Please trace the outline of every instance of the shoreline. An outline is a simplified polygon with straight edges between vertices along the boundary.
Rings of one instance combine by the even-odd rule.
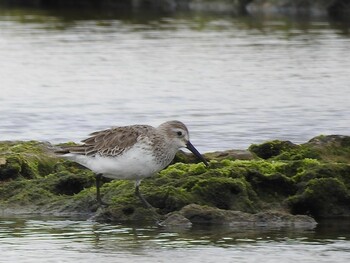
[[[247,226],[315,227],[317,221],[326,218],[350,218],[350,136],[334,135],[320,135],[301,145],[286,141],[277,140],[252,145],[246,150],[233,150],[205,153],[204,157],[209,161],[209,169],[195,159],[193,155],[180,151],[175,158],[174,163],[158,174],[143,181],[140,188],[146,198],[157,210],[164,224],[171,225],[214,224],[234,226],[240,225]],[[133,192],[133,181],[106,180],[101,189],[104,199],[112,205],[104,208],[99,208],[95,199],[95,178],[92,172],[74,163],[55,156],[53,152],[58,146],[36,141],[1,141],[0,146],[0,211],[1,215],[37,215],[81,217],[103,222],[151,222],[155,216],[151,211],[144,208]]]

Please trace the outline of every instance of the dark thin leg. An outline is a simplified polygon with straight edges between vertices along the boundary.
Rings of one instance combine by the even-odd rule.
[[[150,204],[149,203],[143,196],[140,192],[139,188],[140,182],[141,181],[136,181],[135,190],[135,194],[142,202],[144,206],[152,211],[153,215],[153,217],[155,221],[158,226],[163,226],[160,219],[160,215],[159,215],[154,207]]]
[[[102,201],[101,197],[100,190],[102,175],[101,173],[97,174],[96,175],[96,199],[99,204],[99,205],[103,206],[107,206],[108,204]]]
[[[146,208],[154,209],[154,208],[151,204],[150,205],[140,192],[139,189],[139,184],[137,181],[135,189],[135,194],[142,202]]]

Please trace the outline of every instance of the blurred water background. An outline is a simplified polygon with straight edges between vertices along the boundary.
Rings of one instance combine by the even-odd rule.
[[[0,12],[0,140],[41,140],[53,142],[79,141],[92,131],[115,126],[139,123],[157,125],[164,121],[174,119],[182,120],[189,126],[193,142],[200,151],[246,148],[251,144],[273,139],[290,140],[296,143],[302,143],[320,134],[349,134],[350,112],[350,35],[348,25],[335,22],[323,17],[309,18],[250,16],[240,17],[207,13],[177,13],[169,15],[102,12],[79,10],[54,10],[2,8]]]

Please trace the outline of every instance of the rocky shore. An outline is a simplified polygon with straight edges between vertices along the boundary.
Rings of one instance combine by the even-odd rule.
[[[251,145],[248,150],[233,150],[203,154],[210,163],[209,167],[197,162],[190,153],[179,152],[173,164],[153,177],[142,181],[141,190],[146,198],[156,209],[163,223],[169,225],[216,224],[256,226],[276,226],[313,227],[316,223],[314,219],[327,218],[350,217],[350,136],[331,135],[315,137],[308,142],[298,145],[288,141],[280,141],[276,140],[257,145]],[[58,147],[48,143],[33,141],[2,141],[0,145],[0,215],[17,214],[31,214],[93,217],[96,221],[125,222],[154,221],[154,212],[144,208],[134,193],[134,182],[126,181],[106,181],[101,189],[104,201],[111,204],[107,207],[98,207],[95,197],[95,178],[92,172],[74,163],[58,157],[52,152]]]

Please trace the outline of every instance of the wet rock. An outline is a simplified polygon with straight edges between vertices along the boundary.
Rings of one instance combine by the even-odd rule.
[[[35,178],[39,177],[44,174],[52,172],[57,161],[57,157],[53,156],[52,152],[50,152],[51,145],[47,143],[32,141],[16,141],[12,142],[7,141],[3,142],[0,142],[0,157],[2,161],[0,163],[0,181],[11,179],[15,179],[19,177],[30,178]]]
[[[241,178],[210,177],[206,179],[205,178],[198,180],[194,186],[189,190],[197,197],[196,200],[200,200],[204,203],[223,209],[230,209],[248,211],[250,212],[255,211],[256,207],[253,206],[254,200],[258,201],[256,195],[251,186],[245,179]]]
[[[289,198],[288,202],[292,212],[302,214],[312,214],[314,217],[319,218],[333,216],[350,216],[350,198],[349,185],[346,185],[341,179],[329,177],[327,178],[316,178],[309,180],[299,193]],[[350,172],[349,168],[347,172]]]
[[[255,225],[259,226],[276,227],[291,227],[307,229],[311,229],[315,227],[316,227],[317,223],[314,218],[311,217],[306,215],[292,215],[288,213],[283,212],[271,211],[264,211],[266,212],[261,212],[254,215],[255,223]]]
[[[289,141],[283,141],[275,140],[256,145],[258,144],[254,144],[249,147],[249,150],[255,154],[259,157],[264,159],[268,159],[279,155],[284,152],[289,150],[294,149],[298,146]]]
[[[258,172],[251,172],[247,174],[247,181],[251,184],[253,189],[257,192],[259,196],[269,196],[267,195],[274,196],[275,198],[279,195],[284,197],[294,194],[297,190],[295,182],[293,179],[279,172],[274,173],[268,176]]]
[[[287,141],[282,141],[276,140],[267,142],[260,144],[254,144],[249,147],[249,150],[261,158],[268,160],[268,159],[281,160],[302,160],[307,158],[333,162],[349,162],[350,158],[350,136],[336,135],[321,135],[312,139],[308,142],[303,144],[297,145]]]
[[[78,193],[82,191],[84,189],[88,187],[93,187],[91,186],[95,185],[95,181],[93,177],[84,175],[85,174],[65,174],[67,175],[62,175],[58,177],[53,186],[54,188],[53,190],[55,194],[73,195]]]
[[[181,209],[180,213],[194,224],[220,224],[234,226],[253,226],[276,227],[285,227],[308,228],[312,229],[317,225],[316,221],[311,217],[304,215],[293,215],[282,212],[274,211],[267,211],[254,214],[250,214],[239,211],[226,210],[205,206],[203,206],[192,204]]]
[[[169,215],[177,211],[193,223],[200,222],[211,222],[221,224],[228,222],[249,222],[253,224],[264,223],[266,215],[260,216],[260,221],[252,215],[268,211],[285,211],[295,214],[307,214],[317,218],[350,216],[350,141],[348,136],[318,136],[303,144],[297,145],[288,142],[274,141],[250,147],[256,155],[242,151],[236,155],[238,151],[227,151],[204,154],[209,161],[209,168],[186,154],[182,156],[184,162],[177,162],[150,178],[144,179],[139,190],[154,207],[159,215]],[[0,142],[0,206],[8,212],[14,207],[29,207],[34,212],[53,214],[89,214],[97,212],[96,220],[117,222],[128,221],[155,221],[154,214],[144,208],[134,193],[134,182],[120,180],[106,181],[100,189],[104,202],[111,203],[109,207],[98,209],[96,199],[95,178],[93,173],[81,166],[58,157],[52,154],[53,146],[48,143],[33,142]],[[273,215],[277,223],[296,219],[280,215]],[[181,217],[172,216],[168,220],[175,225],[177,220],[181,223]],[[199,204],[199,207],[189,207],[193,203]],[[271,217],[268,222],[273,221]]]
[[[226,150],[224,151],[219,151],[206,153],[203,155],[206,159],[207,160],[215,160],[220,161],[225,159],[232,160],[252,160],[255,158],[253,154],[250,151],[246,150]]]
[[[345,147],[349,148],[350,146],[350,136],[340,135],[320,135],[322,136],[318,136],[311,139],[307,144],[311,146],[324,147]]]
[[[192,226],[192,222],[184,216],[181,214],[177,212],[173,213],[171,213],[171,214],[167,216],[165,220],[161,222],[162,227],[163,226],[170,227],[177,227],[188,228]]]
[[[311,149],[316,152],[320,157],[319,159],[329,162],[338,162],[349,163],[350,157],[350,136],[338,135],[330,135],[326,136],[324,135],[315,137],[306,143],[302,145]]]
[[[219,209],[214,207],[197,205],[198,204],[190,204],[181,209],[180,212],[183,216],[195,224],[234,224],[238,223],[245,224],[250,224],[253,222],[253,218],[251,214],[240,212],[242,211],[236,211]]]
[[[203,156],[207,161],[214,160],[218,161],[227,160],[251,160],[255,158],[253,154],[250,151],[246,150],[226,150],[224,151],[219,151],[204,153]],[[174,163],[180,162],[185,163],[198,163],[201,161],[191,153],[183,152],[185,151],[180,150],[176,155],[176,156],[173,162]]]

